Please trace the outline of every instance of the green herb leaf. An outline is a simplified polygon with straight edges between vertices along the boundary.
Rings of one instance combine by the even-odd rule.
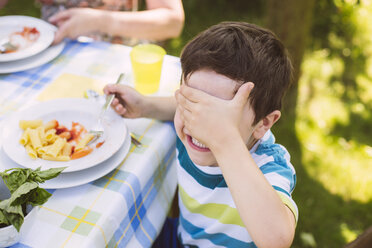
[[[0,176],[2,177],[5,184],[11,192],[11,198],[1,201],[0,202],[0,227],[12,225],[19,231],[24,221],[25,207],[30,204],[34,206],[42,205],[48,200],[51,195],[48,191],[39,187],[39,183],[42,183],[59,175],[66,167],[54,168],[43,171],[42,172],[40,167],[34,170],[27,168],[14,168],[3,171],[5,172],[0,172]]]
[[[17,230],[19,232],[22,225],[24,221],[24,216],[22,212],[22,209],[20,205],[16,205],[18,206],[11,206],[7,209],[10,212],[4,211],[5,218],[6,217],[10,224],[12,224]]]
[[[5,216],[2,209],[1,211],[0,209],[0,226],[4,226],[2,225],[6,226],[10,224],[6,217]]]
[[[38,188],[38,183],[34,182],[26,182],[19,187],[11,194],[10,201],[10,205],[13,206],[17,205],[21,205],[27,202],[30,196],[34,190]]]
[[[34,206],[38,206],[44,204],[49,198],[52,194],[49,193],[49,192],[42,188],[37,188],[37,189],[33,191],[28,200],[28,202]]]
[[[21,185],[26,182],[31,173],[31,169],[18,168],[15,168],[8,170],[3,173],[0,174],[2,177],[4,181],[4,182],[12,194],[20,185]],[[9,170],[14,170],[7,174],[6,172],[11,171]]]
[[[10,199],[7,199],[0,202],[0,210],[1,208],[3,214],[9,223],[13,225],[17,230],[19,233],[20,228],[23,223],[24,219],[24,217],[21,205],[11,206],[10,203]]]
[[[53,168],[46,170],[41,171],[39,170],[35,170],[35,172],[40,178],[44,180],[48,180],[57,177],[66,167],[62,167],[58,168]]]

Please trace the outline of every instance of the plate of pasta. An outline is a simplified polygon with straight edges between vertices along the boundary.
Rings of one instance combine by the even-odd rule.
[[[108,109],[102,122],[104,129],[104,134],[98,141],[88,145],[93,136],[88,132],[97,120],[101,105],[94,100],[65,98],[43,102],[32,106],[22,111],[16,113],[3,125],[3,149],[7,156],[15,162],[24,167],[35,169],[40,166],[44,169],[60,167],[67,167],[62,173],[79,171],[90,168],[103,162],[115,154],[123,144],[127,137],[128,131],[124,119],[118,115],[112,109]]]
[[[108,159],[96,166],[83,170],[70,173],[61,173],[58,177],[48,180],[41,185],[45,189],[55,189],[68,188],[82,185],[91,182],[104,176],[111,172],[120,165],[127,155],[130,148],[131,144],[129,133],[127,133],[127,137],[124,143],[116,153]],[[4,154],[4,151],[0,149],[0,168],[3,170],[14,168],[19,166],[7,156]]]

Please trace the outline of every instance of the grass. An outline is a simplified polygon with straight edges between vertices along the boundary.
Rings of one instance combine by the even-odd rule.
[[[356,27],[354,35],[349,39],[341,40],[331,33],[328,39],[332,47],[340,47],[342,52],[338,55],[332,55],[330,48],[308,51],[302,66],[303,73],[299,83],[299,101],[297,109],[296,131],[301,144],[302,155],[301,160],[303,167],[294,196],[300,208],[300,220],[294,247],[341,247],[354,239],[372,223],[372,190],[372,176],[369,172],[372,164],[372,133],[370,128],[372,124],[372,91],[370,86],[372,82],[372,46],[371,40],[372,28],[366,24],[371,22],[372,4],[364,1],[360,6],[353,6],[352,19]],[[350,75],[353,68],[349,62],[362,65]],[[310,234],[316,243],[308,243],[305,234]],[[352,54],[361,51],[361,55]]]
[[[299,144],[292,144],[292,138],[284,133],[279,135],[279,142],[286,144],[297,172],[298,182],[293,196],[299,207],[300,215],[293,247],[341,247],[352,240],[372,223],[372,175],[369,170],[372,163],[372,86],[372,26],[370,26],[372,14],[372,1],[363,1],[357,6],[353,0],[334,0],[335,5],[341,10],[346,9],[355,28],[353,35],[348,38],[331,31],[323,40],[330,46],[308,50],[302,65],[302,75],[299,82],[299,100],[297,108],[296,131]],[[167,48],[168,53],[179,57],[182,47],[196,34],[210,26],[221,21],[232,20],[246,21],[261,24],[264,6],[260,0],[245,1],[203,0],[204,1],[190,0],[183,2],[186,15],[186,21],[183,33],[180,37],[169,42]],[[38,16],[39,10],[30,0],[12,0],[5,9],[0,10],[0,15],[15,14]],[[284,118],[278,125],[285,126]]]

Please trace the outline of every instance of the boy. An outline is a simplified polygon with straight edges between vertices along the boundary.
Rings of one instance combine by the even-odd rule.
[[[113,106],[117,113],[129,118],[146,117],[167,120],[173,119],[177,134],[179,197],[180,214],[177,237],[183,246],[202,247],[290,247],[293,240],[298,213],[297,208],[291,197],[296,182],[295,171],[289,161],[289,155],[285,148],[275,143],[270,128],[280,117],[281,100],[290,82],[292,66],[284,48],[272,32],[251,24],[236,22],[225,22],[211,27],[197,36],[185,46],[181,56],[181,62],[183,73],[181,86],[174,97],[165,98],[147,97],[141,95],[133,89],[122,85],[107,85],[104,90],[106,94],[115,93],[116,97],[113,102]]]

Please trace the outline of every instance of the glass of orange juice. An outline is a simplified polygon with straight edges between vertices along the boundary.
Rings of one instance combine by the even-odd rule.
[[[157,45],[153,44],[141,44],[134,47],[133,48],[130,53],[130,56],[132,67],[134,81],[134,85],[136,90],[143,94],[153,94],[157,92],[159,88],[161,74],[164,55],[166,54],[165,50],[161,47]]]

